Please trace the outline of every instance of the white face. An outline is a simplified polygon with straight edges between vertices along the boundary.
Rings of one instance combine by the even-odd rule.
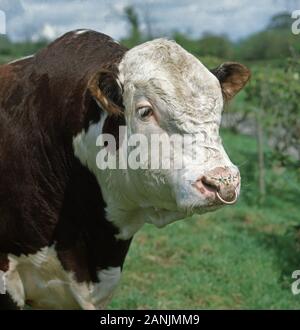
[[[138,170],[128,169],[128,174],[130,178],[130,193],[136,195],[141,205],[145,207],[153,207],[173,211],[181,211],[185,214],[200,213],[213,209],[221,204],[216,196],[217,190],[225,201],[236,199],[240,188],[238,169],[231,162],[223,148],[219,133],[219,129],[223,104],[223,97],[220,82],[202,63],[174,42],[162,39],[156,39],[136,47],[128,51],[119,65],[119,79],[123,87],[123,103],[125,107],[125,115],[128,134],[142,133],[150,140],[152,135],[156,133],[190,135],[200,134],[203,138],[201,142],[187,150],[183,168],[179,169]],[[230,186],[220,186],[218,179],[229,179]],[[195,155],[199,160],[197,164],[191,160]]]

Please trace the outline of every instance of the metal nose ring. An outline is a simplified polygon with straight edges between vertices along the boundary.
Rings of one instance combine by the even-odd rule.
[[[219,200],[223,203],[228,205],[232,205],[233,204],[237,201],[238,195],[236,188],[235,191],[235,195],[232,201],[227,201],[223,199],[220,195],[218,191],[216,191],[216,195]]]

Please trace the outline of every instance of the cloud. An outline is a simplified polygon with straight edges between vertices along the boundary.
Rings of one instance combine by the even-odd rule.
[[[217,34],[225,34],[234,39],[242,38],[265,27],[272,15],[285,10],[300,9],[300,0],[221,0],[217,1],[191,0],[78,0],[0,0],[0,8],[7,13],[7,31],[10,37],[16,40],[45,38],[52,39],[70,30],[81,28],[88,28],[97,30],[110,35],[118,40],[128,34],[129,27],[123,14],[124,6],[133,5],[137,10],[144,30],[150,29],[154,35],[168,35],[173,31],[185,32],[195,37],[199,36],[205,32],[211,32]]]

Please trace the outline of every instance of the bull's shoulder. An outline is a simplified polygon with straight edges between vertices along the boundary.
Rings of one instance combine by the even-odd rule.
[[[16,99],[17,100],[20,93],[20,87],[27,78],[26,77],[28,76],[26,72],[30,71],[32,67],[32,63],[33,57],[31,56],[29,57],[17,59],[8,63],[4,64],[0,66],[0,104],[3,112],[8,107],[4,105],[7,101],[10,108],[10,104],[15,104]]]
[[[88,83],[97,70],[117,63],[126,50],[107,36],[93,31],[85,31],[81,33],[75,31],[68,33],[55,41],[32,57],[5,65],[0,68],[0,211],[0,248],[5,238],[6,246],[18,239],[26,240],[36,247],[46,246],[53,237],[52,232],[60,218],[62,208],[68,219],[76,216],[89,209],[98,208],[93,214],[98,220],[103,211],[101,207],[88,204],[93,191],[97,184],[95,177],[78,182],[74,179],[84,177],[85,170],[80,166],[76,166],[76,160],[73,151],[73,137],[87,127],[90,122],[100,121],[101,111],[87,90]],[[70,203],[65,207],[67,191],[70,191]],[[76,181],[77,189],[68,189],[69,185],[74,185]],[[71,213],[73,204],[76,204],[76,213]],[[88,183],[84,196],[82,186]],[[81,196],[73,195],[77,190],[81,192]],[[24,228],[18,228],[19,223],[24,224]],[[73,170],[76,169],[76,175],[72,175]],[[75,199],[82,203],[73,203]],[[87,200],[83,199],[86,194]]]
[[[7,64],[0,68],[0,107],[8,113],[17,115],[26,113],[29,117],[34,117],[36,122],[46,131],[75,134],[83,129],[87,122],[94,120],[87,118],[92,111],[92,118],[95,112],[87,87],[91,79],[101,70],[109,70],[117,73],[118,65],[127,50],[108,36],[98,32],[89,30],[75,30],[67,33],[50,44],[32,57]]]

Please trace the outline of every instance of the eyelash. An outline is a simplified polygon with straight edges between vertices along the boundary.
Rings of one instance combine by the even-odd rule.
[[[137,109],[138,114],[141,119],[145,119],[151,115],[153,111],[151,107],[147,106],[143,107],[141,107]]]

